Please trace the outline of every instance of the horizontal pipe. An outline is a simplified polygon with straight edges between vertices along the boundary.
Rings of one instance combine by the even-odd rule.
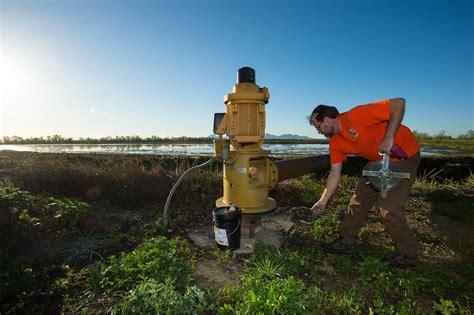
[[[316,172],[330,169],[330,156],[326,154],[327,155],[323,155],[300,158],[276,161],[274,162],[278,171],[278,182]],[[353,174],[360,172],[360,171],[368,160],[354,156],[350,156],[344,164],[343,168]]]
[[[320,156],[315,156],[300,158],[277,161],[275,161],[278,171],[278,181],[282,181],[284,180],[301,176],[318,171],[321,171],[330,168],[330,164],[329,155],[318,155]]]

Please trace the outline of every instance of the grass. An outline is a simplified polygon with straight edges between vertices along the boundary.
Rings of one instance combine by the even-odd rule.
[[[204,293],[198,288],[191,285],[192,281],[191,271],[193,263],[193,259],[188,242],[178,238],[169,240],[163,237],[149,239],[132,251],[122,254],[118,257],[112,256],[105,260],[99,261],[75,273],[69,274],[60,284],[59,288],[65,292],[65,301],[63,308],[66,312],[74,310],[87,313],[96,311],[98,301],[106,305],[106,312],[118,311],[129,314],[134,313],[165,312],[174,308],[179,313],[206,304],[203,299]],[[76,299],[78,294],[82,295],[80,302]]]
[[[466,151],[471,153],[474,152],[474,139],[441,139],[443,140],[437,139],[424,139],[420,140],[421,145],[425,145],[434,148],[450,149]]]
[[[324,187],[325,177],[308,175],[281,183],[277,186],[278,200],[285,210],[297,205],[294,224],[280,249],[258,243],[253,254],[241,256],[229,251],[215,251],[196,248],[185,237],[184,230],[197,221],[211,222],[210,214],[214,201],[222,193],[219,165],[191,174],[177,191],[172,208],[173,223],[167,230],[160,222],[160,212],[167,192],[182,171],[201,160],[186,160],[121,157],[114,166],[112,157],[51,156],[58,167],[49,169],[49,180],[43,167],[53,164],[45,156],[29,154],[15,156],[3,153],[0,158],[4,166],[0,186],[0,313],[10,314],[21,313],[186,313],[385,314],[472,314],[474,285],[474,257],[472,236],[474,177],[463,165],[464,158],[455,158],[450,162],[460,165],[454,177],[445,177],[446,173],[438,168],[420,173],[406,207],[408,222],[421,239],[424,252],[419,266],[411,269],[392,268],[387,261],[393,251],[393,246],[381,227],[377,209],[372,209],[353,253],[340,256],[321,252],[321,242],[333,240],[358,178],[344,175],[336,193],[326,212],[317,221],[307,224],[307,212],[303,209],[313,203]],[[194,276],[196,261],[216,266],[216,273],[239,271],[238,282],[230,281],[222,287],[208,289]],[[103,189],[101,197],[88,198],[82,189],[96,183],[97,178],[114,188],[131,185],[132,189],[122,196],[123,190]],[[54,180],[66,182],[71,175],[80,177],[74,179],[80,192],[62,191]],[[108,199],[117,197],[120,201],[130,197],[136,204]],[[145,187],[142,180],[152,186]]]
[[[83,259],[88,258],[90,262],[93,261],[94,255],[101,259],[104,257],[99,253],[100,248],[107,242],[99,238],[91,237],[87,237],[79,236],[79,237],[65,241],[61,246],[50,253],[51,259],[58,259],[65,264],[70,265],[74,265],[78,261]]]

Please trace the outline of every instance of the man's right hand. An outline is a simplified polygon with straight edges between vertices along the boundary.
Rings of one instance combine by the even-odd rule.
[[[326,207],[326,203],[320,200],[314,204],[310,209],[311,212],[310,217],[311,220],[315,220],[322,212]]]

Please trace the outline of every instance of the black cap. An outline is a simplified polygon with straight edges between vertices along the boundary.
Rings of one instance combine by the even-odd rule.
[[[243,67],[238,70],[237,81],[238,85],[240,83],[255,83],[255,70],[249,67]]]

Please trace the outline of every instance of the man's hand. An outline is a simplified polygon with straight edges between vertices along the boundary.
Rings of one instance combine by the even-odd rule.
[[[314,204],[310,209],[311,212],[310,217],[311,220],[315,220],[326,207],[326,203],[320,200]]]
[[[385,153],[390,154],[393,146],[393,137],[385,138],[384,136],[384,138],[380,144],[379,145],[378,149],[380,153]]]

